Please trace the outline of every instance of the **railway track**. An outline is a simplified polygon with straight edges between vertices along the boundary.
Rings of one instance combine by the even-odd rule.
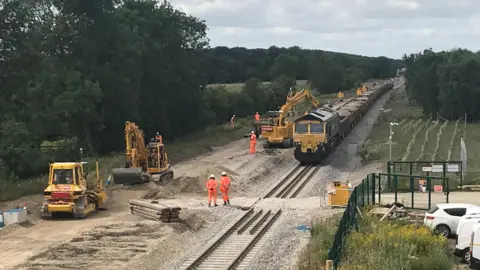
[[[298,165],[293,169],[263,196],[247,211],[233,221],[231,225],[214,238],[207,244],[207,248],[197,252],[179,268],[182,270],[211,270],[220,269],[224,270],[237,269],[245,269],[251,260],[272,232],[276,221],[282,213],[282,209],[274,209],[270,210],[256,209],[254,207],[261,199],[272,198],[280,198],[287,199],[294,198],[303,188],[318,170],[321,166],[308,165],[304,167]]]

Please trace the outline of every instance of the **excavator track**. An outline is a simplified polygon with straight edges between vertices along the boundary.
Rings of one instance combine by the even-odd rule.
[[[162,182],[172,180],[174,177],[173,171],[169,170],[159,174],[154,174],[151,176],[151,180],[154,182]]]

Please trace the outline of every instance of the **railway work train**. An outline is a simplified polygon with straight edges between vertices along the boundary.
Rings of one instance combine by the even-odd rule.
[[[295,120],[293,133],[294,149],[294,158],[302,164],[319,164],[325,159],[335,146],[337,146],[350,132],[368,111],[371,107],[384,93],[393,88],[393,84],[389,82],[384,82],[354,97],[340,101],[332,106],[326,105],[318,109],[300,117]]]

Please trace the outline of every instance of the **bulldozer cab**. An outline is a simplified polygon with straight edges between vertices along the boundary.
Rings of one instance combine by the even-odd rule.
[[[62,162],[58,163],[54,163],[50,164],[49,185],[73,185],[84,186],[86,185],[86,181],[84,177],[83,167],[83,163],[69,162]]]

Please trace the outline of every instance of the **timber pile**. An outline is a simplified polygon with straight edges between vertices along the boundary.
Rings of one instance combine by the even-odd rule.
[[[130,205],[131,213],[148,219],[155,220],[159,220],[167,223],[174,222],[178,222],[180,221],[179,217],[179,213],[181,209],[180,207],[167,205],[163,204],[159,204],[158,201],[136,200],[130,200]]]

